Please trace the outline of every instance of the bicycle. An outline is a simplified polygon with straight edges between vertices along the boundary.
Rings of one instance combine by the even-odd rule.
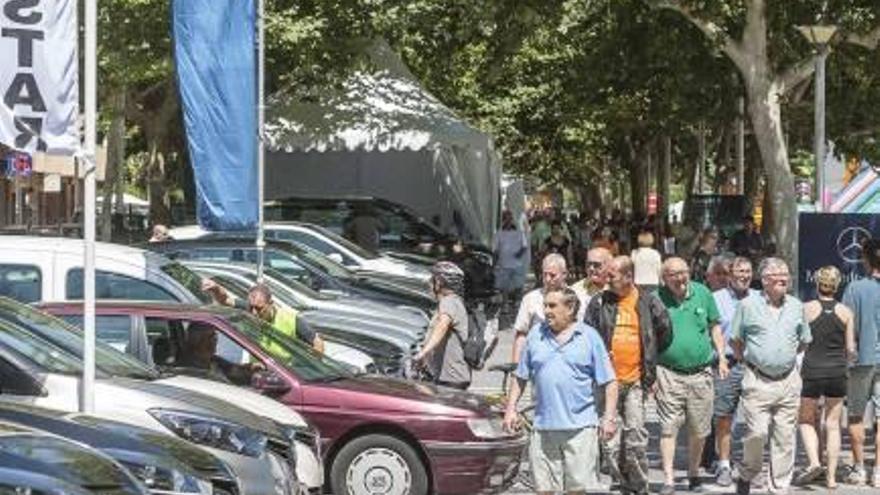
[[[505,409],[507,404],[508,390],[508,386],[510,375],[517,369],[517,363],[506,363],[489,366],[487,370],[491,372],[499,372],[504,373],[500,393],[490,394],[486,396],[490,403]],[[519,416],[518,426],[528,435],[530,436],[533,430],[533,419],[534,405],[530,400],[527,404],[518,407],[517,411]],[[533,490],[534,486],[530,468],[519,470],[516,481],[526,489]]]

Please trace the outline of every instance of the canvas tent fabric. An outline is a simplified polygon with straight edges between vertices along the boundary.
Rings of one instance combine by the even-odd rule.
[[[400,203],[411,208],[427,220],[435,220],[442,229],[491,246],[499,214],[501,163],[490,136],[468,125],[421,86],[392,49],[385,42],[376,42],[369,52],[375,71],[357,71],[338,87],[329,89],[306,100],[284,91],[272,97],[267,106],[266,137],[266,200],[281,199],[292,196],[313,197],[373,196]]]

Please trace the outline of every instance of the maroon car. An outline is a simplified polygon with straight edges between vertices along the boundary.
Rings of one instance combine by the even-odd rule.
[[[184,355],[187,330],[192,322],[213,326],[218,334],[213,377],[223,381],[216,369],[258,362],[266,369],[251,376],[251,385],[297,410],[320,430],[327,478],[333,493],[358,495],[387,494],[469,494],[498,492],[510,485],[516,476],[527,439],[522,435],[511,435],[502,429],[500,411],[494,410],[480,396],[378,375],[354,375],[345,367],[278,333],[270,326],[244,312],[216,306],[203,307],[118,301],[97,304],[97,335],[100,340],[130,352],[146,362],[175,368],[175,361],[192,362]],[[72,321],[81,317],[82,304],[60,303],[42,305],[43,310]],[[237,372],[230,380],[242,380]]]

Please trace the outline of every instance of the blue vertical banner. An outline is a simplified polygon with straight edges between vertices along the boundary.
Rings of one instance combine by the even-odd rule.
[[[256,18],[254,0],[173,0],[172,20],[176,69],[190,158],[194,173],[197,197],[197,220],[202,228],[215,231],[253,230],[258,223],[257,126],[256,54],[255,50]]]

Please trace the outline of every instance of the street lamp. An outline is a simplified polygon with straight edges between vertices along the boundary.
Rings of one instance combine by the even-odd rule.
[[[797,26],[799,30],[815,48],[815,125],[814,148],[816,171],[817,211],[825,211],[825,177],[824,170],[825,148],[825,69],[826,59],[830,51],[829,44],[838,29],[833,25],[815,25],[813,26]]]

